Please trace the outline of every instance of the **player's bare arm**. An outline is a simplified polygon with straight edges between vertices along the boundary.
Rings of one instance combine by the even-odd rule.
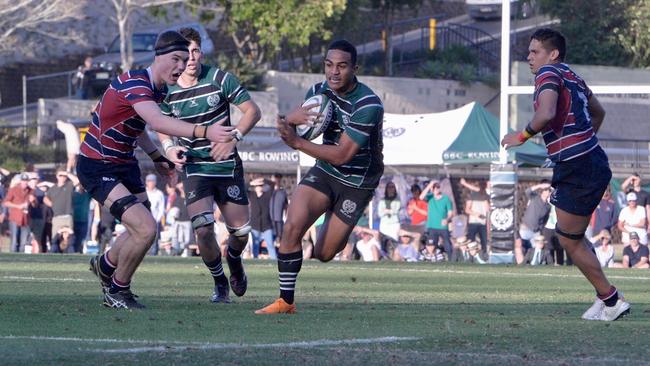
[[[588,110],[591,117],[591,121],[592,127],[595,133],[598,132],[603,122],[606,113],[604,109],[598,100],[595,95],[592,94],[588,101]]]
[[[558,93],[556,91],[549,89],[545,89],[539,96],[539,106],[535,112],[533,117],[526,130],[522,132],[517,131],[506,134],[500,144],[506,148],[508,148],[521,145],[529,138],[536,133],[542,130],[555,116],[558,97]],[[529,129],[533,131],[528,131]]]
[[[215,161],[220,161],[229,156],[237,143],[257,124],[261,117],[261,113],[259,108],[255,102],[250,99],[235,106],[241,111],[243,115],[239,121],[233,132],[234,139],[227,143],[217,143],[213,145],[210,154]]]
[[[350,161],[358,151],[359,147],[347,134],[343,133],[339,141],[338,145],[325,145],[317,144],[299,137],[297,135],[293,127],[281,118],[277,118],[277,124],[278,130],[283,141],[290,147],[294,149],[299,150],[317,159],[322,160],[334,165],[342,165]]]
[[[156,131],[165,134],[174,136],[191,138],[196,137],[206,138],[213,142],[219,143],[222,142],[229,142],[233,140],[233,132],[234,127],[230,126],[223,126],[219,124],[214,124],[210,126],[201,126],[192,124],[163,115],[158,104],[152,101],[144,101],[134,105],[134,109],[139,116]]]

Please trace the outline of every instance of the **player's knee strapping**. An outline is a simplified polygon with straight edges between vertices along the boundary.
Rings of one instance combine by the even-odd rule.
[[[232,235],[239,238],[246,238],[247,241],[248,235],[252,229],[249,222],[247,222],[243,225],[238,227],[233,227],[226,225],[228,232]]]
[[[192,217],[191,220],[192,226],[195,230],[200,227],[214,224],[215,223],[215,219],[213,214],[209,212],[205,212]]]
[[[585,232],[579,233],[570,233],[566,232],[561,229],[556,224],[555,231],[558,235],[562,236],[571,240],[580,240],[584,238],[585,234]]]
[[[117,220],[122,221],[122,216],[129,208],[138,203],[138,199],[133,195],[129,195],[119,199],[114,202],[109,209],[110,212]]]

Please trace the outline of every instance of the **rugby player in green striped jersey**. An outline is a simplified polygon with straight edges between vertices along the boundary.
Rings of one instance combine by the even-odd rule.
[[[190,41],[189,51],[190,55],[186,69],[180,77],[177,84],[169,87],[169,91],[161,107],[163,113],[199,126],[209,126],[215,124],[230,126],[230,105],[234,104],[243,114],[233,132],[233,142],[213,144],[202,136],[178,139],[177,144],[173,142],[170,136],[159,134],[166,155],[175,163],[182,166],[182,178],[186,194],[186,203],[201,255],[216,284],[210,301],[217,303],[230,303],[229,288],[238,296],[243,296],[247,288],[247,279],[242,263],[241,254],[247,243],[251,227],[249,223],[249,205],[241,160],[237,152],[236,145],[259,120],[261,115],[258,106],[252,101],[248,92],[240,84],[235,76],[214,66],[202,64],[201,39],[199,33],[191,28],[181,28],[180,33]],[[215,201],[223,215],[229,234],[226,258],[230,272],[230,282],[225,276],[222,265],[222,258],[214,231],[214,207]]]
[[[294,313],[296,309],[294,302],[294,292],[297,278],[302,262],[301,238],[318,217],[325,213],[325,221],[318,235],[314,250],[315,257],[324,262],[332,260],[347,244],[348,238],[372,197],[383,171],[383,145],[382,138],[383,106],[381,100],[370,88],[358,81],[355,75],[357,68],[355,47],[346,40],[338,40],[329,45],[324,64],[326,80],[316,84],[307,92],[306,99],[317,94],[325,94],[334,106],[334,118],[323,134],[323,144],[317,144],[296,136],[295,125],[306,124],[314,114],[309,111],[314,105],[299,107],[286,116],[279,116],[277,124],[281,137],[288,146],[316,158],[316,162],[294,191],[288,208],[287,217],[280,243],[278,258],[280,297],[269,305],[256,311],[256,314]]]

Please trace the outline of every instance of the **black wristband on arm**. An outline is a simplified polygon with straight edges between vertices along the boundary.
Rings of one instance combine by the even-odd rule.
[[[530,123],[526,126],[525,131],[532,136],[536,135],[539,131],[535,131],[532,127]]]

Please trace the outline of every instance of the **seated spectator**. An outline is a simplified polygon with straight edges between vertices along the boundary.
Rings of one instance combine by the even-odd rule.
[[[51,251],[53,253],[75,253],[74,246],[75,236],[73,230],[68,226],[61,226],[58,230],[52,240]]]
[[[166,256],[171,256],[175,254],[173,249],[172,238],[172,232],[170,226],[164,226],[160,233],[159,248],[159,255]]]
[[[416,247],[418,247],[419,236],[415,233],[404,230],[399,230],[399,242],[393,252],[392,259],[395,261],[403,261],[414,262],[418,261],[419,257]]]
[[[467,244],[467,251],[469,255],[468,263],[487,264],[488,262],[486,255],[482,252],[478,243],[474,241],[472,241]]]
[[[591,239],[591,241],[595,249],[596,255],[602,268],[613,267],[614,263],[614,249],[612,245],[610,245],[611,239],[611,235],[607,229],[603,229],[599,234]]]
[[[424,247],[420,253],[420,261],[437,262],[441,262],[445,260],[444,254],[443,254],[441,249],[436,246],[432,241],[427,240]]]
[[[625,247],[623,253],[623,268],[650,268],[649,261],[649,252],[648,247],[644,245],[640,245],[639,235],[635,232],[630,232],[629,235],[630,242],[629,246]]]
[[[470,241],[465,237],[461,237],[456,240],[456,248],[453,250],[451,258],[449,258],[449,262],[470,262],[470,256],[467,245]]]
[[[543,235],[535,235],[532,240],[532,248],[528,249],[526,253],[524,263],[532,265],[553,265],[554,263],[553,257],[550,251],[546,246],[546,241]]]
[[[627,206],[623,208],[619,214],[619,218],[618,227],[621,231],[622,235],[621,239],[624,245],[628,245],[630,242],[630,233],[633,232],[637,233],[637,237],[639,238],[640,244],[647,244],[646,213],[645,207],[637,204],[638,198],[636,192],[631,192],[626,195]]]
[[[362,260],[366,262],[378,261],[381,257],[381,249],[379,241],[379,233],[370,229],[366,228],[360,228],[359,231],[361,239],[357,242],[355,246],[360,255]]]

